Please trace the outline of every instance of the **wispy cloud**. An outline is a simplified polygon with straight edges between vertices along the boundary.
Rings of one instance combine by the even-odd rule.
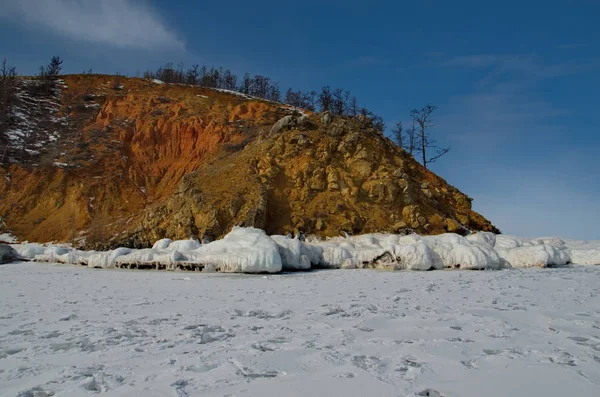
[[[543,134],[547,137],[558,136],[564,132],[564,127],[556,120],[569,113],[536,94],[540,85],[552,79],[564,77],[575,74],[588,67],[591,62],[573,61],[554,63],[547,61],[537,54],[474,54],[476,55],[458,56],[444,61],[441,66],[470,70],[477,70],[481,72],[478,79],[473,84],[473,92],[466,94],[455,95],[444,107],[443,123],[453,132],[450,139],[460,144],[480,145],[484,146],[493,143],[510,142],[520,136],[536,134]]]
[[[558,61],[535,54],[477,54],[451,58],[441,63],[441,67],[454,68],[457,75],[468,75],[473,84],[440,105],[440,114],[436,121],[443,136],[452,147],[456,158],[469,158],[468,165],[455,164],[447,173],[450,178],[470,175],[470,179],[463,182],[465,189],[474,197],[475,209],[494,221],[504,232],[526,235],[559,235],[566,237],[598,236],[594,228],[599,219],[587,215],[598,213],[598,204],[588,198],[591,184],[574,178],[578,175],[593,173],[581,160],[590,154],[577,149],[575,155],[564,161],[575,128],[567,122],[577,111],[561,101],[555,101],[557,91],[547,96],[548,88],[554,86],[556,79],[567,79],[571,76],[590,69],[598,62],[594,59]]]
[[[556,48],[561,49],[571,49],[582,48],[587,47],[587,44],[583,43],[568,43],[570,44],[565,44],[557,45]]]
[[[566,115],[566,111],[555,107],[551,104],[515,88],[505,90],[497,89],[453,96],[442,108],[443,112],[438,119],[438,124],[451,133],[446,137],[453,146],[466,147],[486,147],[491,149],[494,145],[513,144],[524,136],[532,137],[538,135],[542,135],[547,139],[560,135],[564,130],[560,124],[556,122],[557,118]]]
[[[0,9],[0,17],[11,18],[16,18],[25,24],[27,28],[42,28],[59,34],[74,40],[98,43],[120,48],[136,48],[150,50],[165,49],[180,50],[184,49],[184,43],[173,31],[168,28],[151,7],[139,0],[20,0],[5,2]]]
[[[384,59],[375,56],[367,55],[359,56],[352,59],[346,64],[351,67],[365,67],[384,66],[388,65],[388,61]]]
[[[504,75],[511,74],[513,78],[523,77],[539,80],[570,75],[575,74],[583,68],[587,66],[587,63],[579,62],[575,60],[571,61],[552,64],[545,62],[542,57],[536,54],[474,54],[476,55],[459,56],[449,59],[443,62],[443,66],[468,68],[477,69],[484,69],[489,71],[488,79]]]

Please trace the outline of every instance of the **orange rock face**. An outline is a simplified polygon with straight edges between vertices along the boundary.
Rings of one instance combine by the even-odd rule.
[[[234,95],[206,88],[159,84],[139,79],[120,78],[117,85],[113,76],[65,76],[60,115],[65,121],[58,134],[59,138],[44,145],[38,153],[23,160],[14,158],[0,167],[0,211],[5,227],[24,241],[71,241],[97,247],[122,245],[147,246],[159,238],[220,237],[234,225],[257,226],[272,234],[299,231],[326,236],[337,235],[342,231],[356,233],[412,229],[422,233],[463,232],[470,230],[497,231],[486,219],[471,210],[469,198],[423,167],[375,130],[364,120],[337,117],[325,125],[317,114],[300,115],[285,105]],[[291,123],[278,131],[272,131],[272,126],[285,115],[291,115]]]

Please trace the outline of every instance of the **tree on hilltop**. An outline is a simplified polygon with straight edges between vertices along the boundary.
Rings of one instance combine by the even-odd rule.
[[[438,107],[429,104],[420,109],[414,109],[410,112],[412,117],[417,126],[417,132],[419,148],[418,149],[421,154],[423,166],[427,169],[429,164],[434,162],[438,159],[446,154],[450,151],[449,147],[445,148],[441,148],[436,145],[437,141],[433,139],[429,131],[429,129],[435,126],[432,122],[431,115]],[[432,156],[428,157],[428,153],[431,148],[436,153]]]
[[[395,144],[399,147],[403,149],[406,149],[406,139],[404,131],[403,124],[400,120],[394,126],[392,129],[392,139]]]

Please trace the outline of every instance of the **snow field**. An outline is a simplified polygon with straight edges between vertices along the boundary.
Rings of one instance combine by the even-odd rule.
[[[425,272],[323,271],[259,276],[114,270],[98,271],[84,267],[19,262],[0,266],[0,397],[50,396],[71,397],[98,395],[110,397],[139,396],[157,397],[252,396],[276,397],[323,396],[395,396],[496,397],[565,396],[596,397],[600,394],[600,266],[577,266],[552,269],[537,268],[495,272]]]
[[[103,252],[81,251],[67,247],[25,243],[10,245],[25,259],[38,261],[84,265],[96,268],[125,268],[210,271],[238,273],[277,273],[281,271],[306,270],[313,268],[349,269],[366,268],[399,270],[471,269],[475,270],[534,267],[555,267],[570,264],[593,265],[600,264],[600,242],[564,241],[556,238],[527,239],[482,232],[463,237],[456,234],[446,234],[435,236],[376,234],[332,238],[322,241],[302,241],[285,236],[267,236],[261,229],[234,227],[230,233],[220,240],[205,244],[192,240],[175,241],[164,239],[157,241],[151,249],[132,249],[124,248]]]

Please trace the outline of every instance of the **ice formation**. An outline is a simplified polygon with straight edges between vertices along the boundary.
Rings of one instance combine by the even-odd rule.
[[[305,241],[285,236],[268,236],[261,229],[236,227],[221,240],[203,244],[196,239],[174,241],[169,239],[158,240],[150,249],[118,248],[114,250],[102,252],[78,250],[63,246],[49,246],[27,243],[11,245],[22,258],[31,260],[83,265],[96,268],[128,268],[256,273],[276,273],[281,271],[306,270],[313,268],[349,269],[370,268],[392,270],[491,269],[564,266],[569,264],[590,265],[600,265],[600,242],[586,242],[546,238],[528,239],[482,232],[472,234],[465,237],[455,234],[432,236],[381,234],[371,234]]]

